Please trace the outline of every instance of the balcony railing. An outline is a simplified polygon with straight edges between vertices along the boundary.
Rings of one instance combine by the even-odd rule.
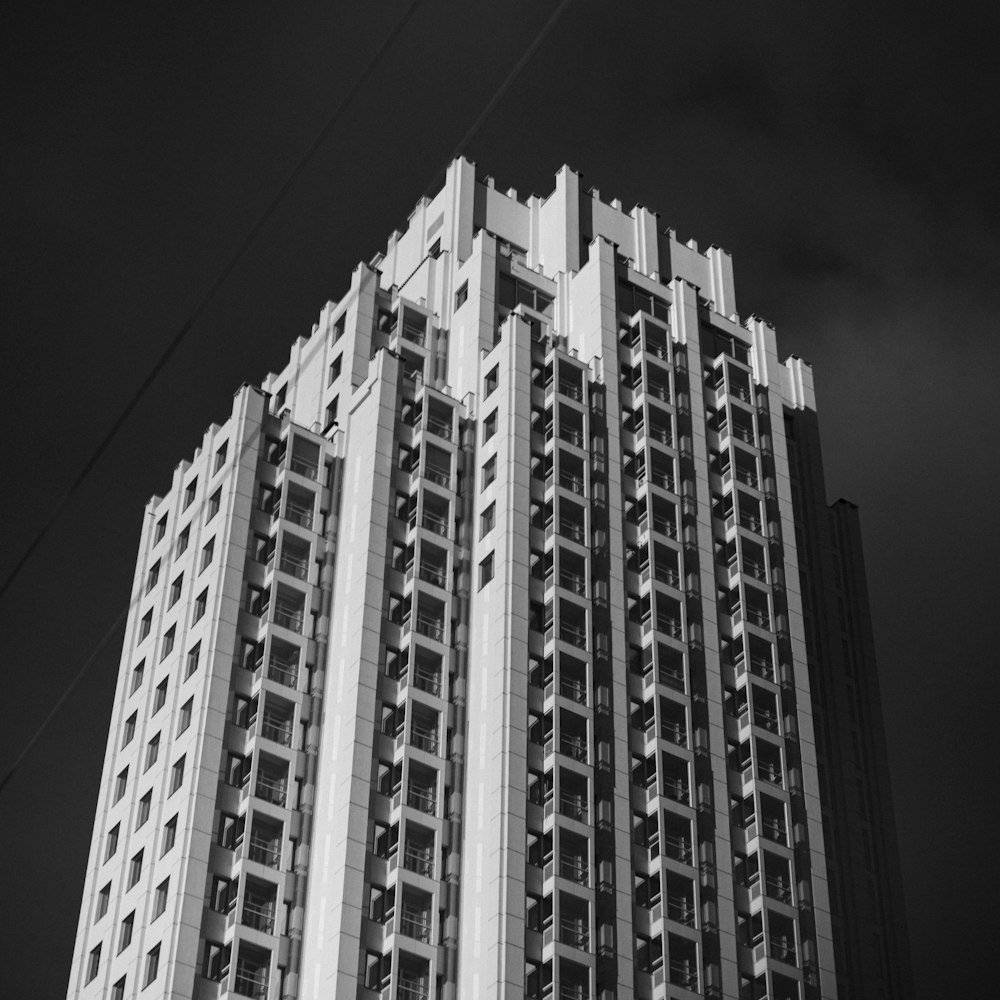
[[[581,821],[586,821],[587,807],[586,801],[580,796],[564,793],[560,796],[560,814]]]
[[[420,984],[409,984],[401,980],[397,987],[396,994],[397,1000],[429,1000],[429,989],[426,985]]]
[[[258,775],[255,791],[256,796],[279,806],[285,806],[287,795],[287,779],[270,778],[264,775]]]
[[[449,487],[451,482],[451,475],[450,471],[440,467],[433,466],[428,463],[424,472],[424,477],[438,485],[445,487]]]
[[[568,879],[582,885],[586,885],[589,880],[589,866],[586,859],[572,856],[564,856],[560,858],[559,873],[561,877]]]
[[[298,664],[294,662],[287,662],[271,658],[268,662],[267,678],[285,686],[293,688],[297,686],[298,672]]]
[[[274,924],[273,904],[258,904],[247,900],[244,904],[242,921],[243,925],[269,934],[273,932]]]
[[[265,716],[261,726],[261,736],[274,742],[286,747],[291,746],[292,740],[292,725],[290,720],[279,723]]]
[[[561,486],[579,495],[583,495],[585,491],[585,483],[583,477],[564,470],[560,470],[559,477],[559,482]]]
[[[589,950],[589,928],[577,921],[564,919],[560,920],[560,942],[584,950]]]
[[[291,631],[301,634],[303,626],[304,613],[302,608],[297,608],[283,607],[279,605],[275,607],[273,618],[274,623]]]
[[[315,481],[318,475],[318,467],[315,465],[301,458],[293,456],[289,464],[292,471],[298,474]]]
[[[438,697],[441,691],[441,680],[439,674],[424,667],[421,667],[418,663],[413,670],[413,685],[420,690]]]
[[[786,938],[772,936],[770,939],[770,954],[773,958],[791,965],[796,965],[796,951],[794,943],[789,944]]]
[[[452,426],[451,422],[434,417],[429,417],[427,421],[427,428],[438,436],[450,441],[452,438]]]
[[[407,870],[429,877],[433,877],[433,857],[430,851],[407,847],[404,851],[403,862],[403,867]]]
[[[444,624],[443,619],[436,618],[418,613],[416,617],[416,628],[418,633],[429,637],[438,641],[444,641]]]
[[[311,509],[294,503],[290,500],[286,503],[285,510],[285,518],[293,523],[307,529],[311,529],[313,525],[313,513]]]
[[[580,762],[586,762],[588,757],[587,744],[584,738],[578,737],[571,737],[564,734],[561,738],[560,745],[560,752],[565,755]]]
[[[673,860],[686,864],[690,864],[693,856],[691,841],[684,838],[667,835],[664,838],[664,844],[665,854]]]
[[[661,726],[661,734],[662,738],[674,744],[687,747],[687,730],[684,724],[677,722],[670,722],[664,721]]]
[[[695,910],[693,905],[689,900],[682,898],[668,897],[667,902],[667,918],[687,926],[694,926],[695,922]]]
[[[438,732],[436,728],[421,726],[412,722],[410,742],[413,747],[420,749],[432,754],[438,754],[439,742]]]
[[[678,962],[671,962],[669,969],[670,980],[671,984],[690,990],[696,991],[698,988],[698,976],[697,971],[693,970],[688,963]]]
[[[411,786],[408,791],[407,800],[407,805],[423,813],[432,814],[436,813],[436,793],[432,790],[419,789]]]
[[[446,574],[444,569],[426,563],[422,563],[419,570],[419,577],[422,581],[430,583],[441,588],[446,587]]]
[[[559,534],[579,544],[584,544],[584,526],[565,518],[560,519]]]
[[[680,779],[664,778],[664,794],[668,797],[674,800],[685,804],[689,803],[689,786],[687,781]]]
[[[791,904],[792,900],[792,893],[790,884],[787,880],[779,878],[767,878],[765,881],[767,895],[772,898],[784,903]]]
[[[268,970],[264,968],[256,968],[241,966],[237,970],[234,981],[234,992],[240,995],[255,998],[255,1000],[266,1000],[268,989]]]
[[[279,569],[283,572],[302,580],[306,580],[308,573],[308,563],[307,559],[293,556],[283,552],[279,562]]]
[[[566,678],[561,678],[559,690],[562,696],[581,704],[586,704],[587,698],[586,686],[583,682],[571,680]]]
[[[448,523],[446,518],[434,514],[425,510],[423,514],[422,523],[423,527],[436,534],[447,537],[448,533]]]
[[[421,912],[408,912],[404,910],[400,920],[400,932],[406,936],[422,942],[430,942],[432,926],[429,917]]]
[[[582,596],[586,595],[586,578],[581,574],[576,573],[564,568],[560,568],[559,581],[562,587]]]
[[[253,838],[249,841],[248,856],[250,860],[264,865],[271,868],[278,868],[280,864],[281,853],[280,848],[274,845],[279,842]]]
[[[565,622],[560,624],[560,639],[579,648],[586,648],[586,629]]]
[[[581,402],[583,397],[582,387],[579,382],[571,382],[566,380],[560,379],[558,389],[559,393],[568,397],[576,401]]]

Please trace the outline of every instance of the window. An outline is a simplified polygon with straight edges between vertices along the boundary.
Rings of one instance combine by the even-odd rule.
[[[495,455],[489,458],[483,467],[482,476],[482,489],[485,489],[492,484],[496,477],[497,460]]]
[[[128,766],[117,776],[116,780],[113,804],[119,802],[124,795],[127,786],[128,770]]]
[[[214,537],[203,547],[201,557],[199,572],[203,572],[212,562],[214,551]]]
[[[231,963],[231,946],[206,941],[205,946],[203,974],[206,979],[219,982],[225,979]]]
[[[190,526],[184,528],[178,537],[176,549],[176,554],[178,557],[185,552],[189,544],[190,536]]]
[[[110,996],[110,1000],[124,1000],[125,985],[126,979],[124,975],[120,980],[113,985]]]
[[[155,715],[165,704],[167,691],[168,679],[166,678],[155,688],[154,698],[154,702],[151,714]]]
[[[494,392],[498,388],[499,374],[499,366],[495,366],[486,376],[484,382],[484,398],[486,398]]]
[[[122,747],[123,748],[129,744],[134,737],[136,725],[137,713],[135,711],[126,721],[123,734]]]
[[[338,355],[330,365],[329,368],[328,386],[337,380],[336,379],[340,377],[342,368],[342,355]]]
[[[346,326],[346,312],[344,312],[336,320],[333,327],[333,342],[334,344],[338,342],[344,334]]]
[[[285,406],[287,395],[287,384],[277,389],[274,395],[274,412],[277,413]]]
[[[170,589],[168,601],[168,607],[172,607],[180,598],[182,590],[183,578],[183,574],[180,574],[173,582]]]
[[[157,523],[154,532],[153,545],[157,544],[166,535],[167,521],[167,516],[165,513]]]
[[[176,626],[171,626],[164,636],[161,652],[161,662],[171,653],[174,646],[176,635]]]
[[[136,824],[136,829],[138,829],[147,822],[150,814],[152,791],[145,794],[139,801]]]
[[[479,565],[479,590],[485,586],[493,579],[494,573],[494,554],[491,552],[488,556],[481,561]]]
[[[143,852],[141,849],[131,860],[129,868],[127,888],[130,889],[137,884],[142,874],[143,856]]]
[[[148,771],[155,763],[158,757],[160,741],[160,735],[158,732],[149,742],[147,746],[146,758],[144,771]]]
[[[184,733],[190,726],[193,708],[193,696],[181,708],[177,735]]]
[[[99,891],[95,916],[95,921],[101,919],[107,912],[109,905],[111,889],[111,883],[109,882]]]
[[[116,824],[114,828],[108,833],[107,845],[105,855],[105,862],[115,855],[117,850],[120,828],[120,824]]]
[[[119,954],[131,943],[135,915],[134,911],[124,918],[121,924],[118,949]]]
[[[164,828],[163,837],[163,843],[161,853],[161,857],[171,850],[175,843],[178,817],[176,814],[167,823]]]
[[[205,614],[207,609],[208,593],[208,587],[196,598],[194,609],[193,622],[198,622]]]
[[[177,791],[183,782],[185,765],[185,758],[183,755],[173,766],[172,770],[169,794],[171,795]]]
[[[141,685],[144,673],[145,660],[141,660],[133,669],[130,690],[130,694],[134,693]]]
[[[213,474],[217,474],[225,465],[227,458],[228,442],[223,442],[216,452]]]
[[[182,509],[187,509],[195,499],[197,488],[197,477],[189,483],[184,492]]]
[[[169,878],[167,878],[157,887],[155,891],[152,915],[152,919],[154,920],[164,913],[166,908],[169,883]]]
[[[326,417],[324,430],[329,430],[337,421],[338,417],[339,397],[335,397],[326,408]]]
[[[150,569],[147,575],[146,590],[147,594],[155,587],[158,581],[161,563],[160,563],[159,559]]]
[[[87,974],[87,984],[96,978],[99,970],[100,964],[101,949],[102,945],[98,944],[89,954]]]
[[[221,502],[221,486],[212,496],[209,501],[206,522],[210,521],[220,510]]]
[[[458,289],[455,296],[455,310],[459,309],[468,300],[468,281],[466,281]]]
[[[428,251],[428,256],[436,259],[440,256],[441,250],[441,241],[439,237],[431,246]]]
[[[160,944],[151,949],[146,956],[146,967],[144,983],[144,988],[150,985],[157,977],[160,951]]]
[[[197,669],[199,661],[200,651],[200,641],[188,652],[186,659],[186,668],[185,677],[190,677]]]
[[[481,538],[493,530],[495,523],[495,502],[491,502],[484,512],[480,516],[480,536]]]
[[[488,441],[496,434],[498,423],[498,411],[494,409],[483,421],[483,443]]]
[[[152,612],[152,608],[141,618],[139,633],[138,642],[142,642],[149,634],[151,630]]]

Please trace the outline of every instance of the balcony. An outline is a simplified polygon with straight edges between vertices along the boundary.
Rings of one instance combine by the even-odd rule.
[[[431,851],[425,848],[407,845],[404,851],[403,864],[404,869],[429,878],[433,878],[433,857]]]
[[[409,911],[404,907],[400,921],[400,933],[415,940],[429,944],[431,940],[432,926],[431,921],[428,915],[420,911],[414,910]]]
[[[292,720],[264,714],[260,730],[260,735],[265,738],[285,747],[290,747],[292,743]]]
[[[577,736],[569,736],[563,732],[560,742],[560,753],[573,759],[579,762],[586,763],[588,756],[588,750],[585,738]]]
[[[587,885],[589,881],[589,867],[585,858],[564,855],[560,858],[559,871],[559,876],[581,885]]]
[[[252,836],[248,846],[248,858],[252,861],[274,869],[279,868],[281,859],[280,840],[274,839],[268,839]]]
[[[426,636],[439,642],[443,642],[445,633],[444,619],[431,616],[427,614],[417,613],[416,620],[416,629],[419,634]]]
[[[585,628],[565,622],[561,622],[559,632],[559,638],[563,641],[568,643],[578,648],[585,649],[587,644],[587,638]]]
[[[668,896],[666,911],[667,918],[688,927],[695,927],[695,909],[693,903],[688,899],[681,897],[672,897]]]
[[[453,437],[451,421],[434,416],[429,416],[427,420],[427,429],[436,435],[446,440],[451,441]]]
[[[304,610],[302,606],[283,602],[279,599],[275,605],[272,620],[275,624],[298,634],[302,633],[304,617]]]
[[[573,572],[565,568],[561,568],[559,575],[559,584],[564,588],[580,596],[586,596],[586,579],[582,574]]]
[[[560,922],[560,942],[582,950],[589,950],[590,942],[589,927],[581,920],[562,918]]]
[[[418,724],[415,720],[411,723],[410,738],[410,744],[414,747],[436,755],[439,750],[439,743],[438,730],[436,726]]]
[[[255,998],[255,1000],[266,1000],[268,992],[268,970],[267,966],[259,967],[241,962],[237,968],[233,986],[233,992],[239,995]]]
[[[311,508],[294,502],[290,498],[285,505],[285,518],[291,522],[306,529],[311,530],[313,526],[313,512]]]
[[[255,795],[263,800],[284,808],[287,798],[287,778],[271,776],[263,773],[259,773],[255,790]]]
[[[578,381],[571,381],[560,378],[558,385],[558,392],[563,395],[578,402],[582,402],[583,398],[582,384]]]
[[[664,852],[668,858],[684,864],[692,864],[693,852],[691,840],[682,837],[667,835],[664,838]]]
[[[661,725],[661,737],[669,742],[682,747],[686,747],[688,736],[686,726],[682,723],[678,722],[664,721]]]
[[[559,482],[560,486],[582,496],[585,492],[585,482],[583,476],[561,469],[559,475]]]
[[[421,526],[433,533],[443,537],[447,537],[449,533],[448,519],[425,509],[423,515],[421,522]],[[410,521],[410,527],[414,526],[415,521]]]
[[[559,691],[560,695],[580,704],[586,704],[587,700],[586,684],[582,681],[574,680],[564,677],[560,677]]]
[[[274,923],[273,902],[264,903],[260,902],[254,902],[249,899],[244,903],[242,921],[243,925],[268,934],[274,933]]]
[[[305,477],[311,480],[316,481],[318,477],[318,467],[315,465],[300,457],[293,455],[289,463],[289,467],[292,472]]]
[[[278,567],[281,572],[288,574],[302,580],[306,580],[308,575],[308,558],[295,555],[287,551],[283,551],[279,561]]]
[[[408,790],[407,799],[407,805],[421,812],[431,815],[436,814],[436,792],[432,789],[421,788],[411,785]]]
[[[298,675],[298,661],[285,661],[277,659],[272,655],[268,662],[267,675],[268,679],[290,688],[296,688]]]

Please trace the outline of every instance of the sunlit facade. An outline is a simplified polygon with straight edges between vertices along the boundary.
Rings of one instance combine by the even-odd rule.
[[[648,210],[605,203],[565,167],[547,199],[500,192],[467,161],[455,160],[435,197],[422,200],[382,254],[355,269],[348,290],[293,347],[286,369],[236,393],[232,409],[146,511],[68,996],[410,1000],[466,998],[832,1000],[837,992],[823,819],[785,415],[814,410],[810,368],[798,359],[780,362],[770,326],[737,317],[731,262],[725,251],[682,243]]]

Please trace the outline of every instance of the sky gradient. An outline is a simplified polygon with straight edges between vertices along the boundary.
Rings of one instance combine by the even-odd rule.
[[[609,199],[648,206],[683,239],[724,246],[734,257],[738,311],[774,322],[782,355],[797,353],[814,363],[829,498],[847,497],[861,509],[918,1000],[991,993],[998,878],[987,767],[996,757],[997,652],[987,633],[997,595],[996,471],[1000,206],[995,126],[997,7],[977,4],[892,11],[854,2],[720,4],[576,0],[465,151],[502,188],[546,195],[564,162]],[[87,5],[18,5],[0,42],[6,79],[0,191],[7,487],[0,495],[0,573],[6,575],[164,349],[408,4],[182,3],[103,10]],[[233,390],[284,366],[292,340],[309,332],[325,302],[343,295],[356,262],[370,259],[435,182],[454,149],[557,3],[426,0],[0,605],[0,660],[7,678],[0,706],[0,770],[5,771],[128,600],[144,502],[169,486],[172,468],[198,446],[205,426],[228,413]],[[0,798],[6,919],[4,994],[53,998],[65,993],[121,643],[116,635]]]

